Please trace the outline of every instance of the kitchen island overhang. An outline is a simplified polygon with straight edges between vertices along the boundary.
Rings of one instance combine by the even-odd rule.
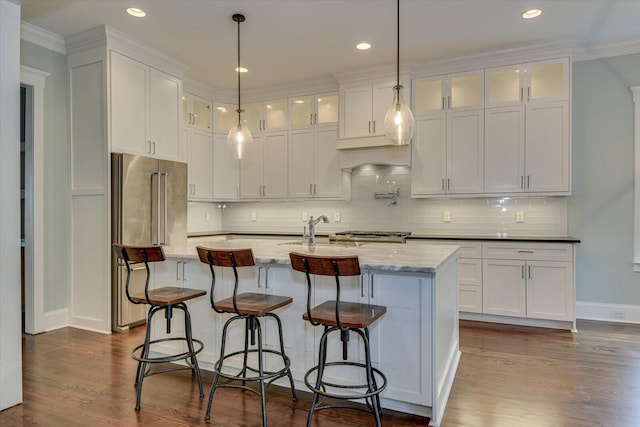
[[[292,296],[295,302],[278,313],[283,323],[286,351],[292,362],[291,367],[297,387],[304,391],[304,373],[317,363],[318,340],[321,333],[302,319],[306,306],[307,289],[304,274],[291,270],[289,252],[308,253],[318,255],[358,255],[363,275],[343,283],[340,300],[372,303],[387,306],[387,312],[370,331],[374,366],[383,371],[390,382],[382,397],[382,407],[429,417],[433,427],[441,422],[460,358],[458,330],[458,247],[454,245],[369,243],[359,246],[318,244],[311,246],[288,240],[237,238],[225,240],[225,236],[192,238],[186,248],[171,248],[166,251],[168,261],[163,268],[155,269],[155,284],[196,287],[209,290],[211,283],[209,266],[198,261],[195,245],[219,248],[252,248],[257,266],[253,268],[240,269],[239,292],[262,292]],[[206,344],[199,358],[202,367],[210,370],[219,356],[221,326],[225,320],[210,309],[209,298],[203,298],[190,306],[194,336]],[[233,275],[216,268],[215,300],[230,296],[233,290]],[[315,304],[335,297],[334,281],[330,278],[316,278],[314,294]],[[363,356],[357,339],[350,340],[349,357],[359,361]],[[243,337],[241,330],[229,334],[230,346],[239,348]],[[335,372],[336,378],[359,381],[348,372]],[[340,342],[328,345],[335,348],[335,358],[341,355]],[[267,345],[270,339],[269,325],[265,325]],[[153,328],[161,335],[165,329],[159,325]]]

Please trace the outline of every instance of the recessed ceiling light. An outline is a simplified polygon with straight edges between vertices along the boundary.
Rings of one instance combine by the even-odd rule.
[[[130,7],[126,9],[127,13],[135,17],[141,18],[146,16],[146,13],[141,9],[133,7]]]
[[[522,18],[526,19],[530,19],[535,18],[541,15],[542,12],[541,9],[531,9],[522,13]]]
[[[217,109],[217,110],[222,112],[226,112],[227,110],[226,108],[222,106],[218,106]]]
[[[362,50],[367,50],[371,48],[371,44],[366,42],[362,42],[356,45],[356,47],[357,49]]]
[[[304,104],[304,100],[294,100],[294,103],[297,104]]]
[[[241,67],[237,68],[237,66],[234,70],[237,72],[244,73],[248,72],[248,69],[244,68],[245,67]]]

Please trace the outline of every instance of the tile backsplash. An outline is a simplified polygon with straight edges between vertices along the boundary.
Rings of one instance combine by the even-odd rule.
[[[189,203],[188,214],[188,233],[223,232],[281,232],[301,234],[306,222],[302,220],[304,213],[317,217],[324,214],[331,220],[329,224],[320,223],[316,229],[317,234],[351,230],[409,231],[417,234],[450,235],[490,235],[503,234],[517,236],[567,236],[567,197],[530,197],[430,199],[411,199],[410,194],[410,169],[406,167],[375,165],[365,165],[353,170],[351,181],[351,201],[323,201],[319,200],[303,201],[208,203]],[[396,205],[390,204],[391,199],[374,199],[374,193],[389,193],[397,190],[401,191]],[[516,212],[523,212],[524,222],[516,222]],[[450,222],[444,222],[445,211],[450,214]],[[339,223],[335,221],[337,215],[340,219]]]

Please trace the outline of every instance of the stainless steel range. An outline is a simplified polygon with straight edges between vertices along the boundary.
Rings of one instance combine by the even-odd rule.
[[[346,231],[344,232],[338,232],[329,236],[330,243],[347,242],[369,242],[392,243],[406,243],[406,236],[411,235],[411,232],[400,232],[378,231]]]

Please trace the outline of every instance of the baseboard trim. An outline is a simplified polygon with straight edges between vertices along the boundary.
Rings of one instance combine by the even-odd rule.
[[[612,304],[603,303],[583,302],[578,301],[576,304],[576,317],[579,319],[621,323],[640,324],[640,305]]]
[[[68,308],[63,308],[65,309],[54,310],[43,313],[43,331],[46,332],[58,329],[69,326],[69,317]]]

